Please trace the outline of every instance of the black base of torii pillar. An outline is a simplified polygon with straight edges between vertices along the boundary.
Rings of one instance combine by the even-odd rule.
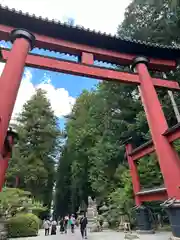
[[[149,209],[143,205],[139,206],[136,206],[135,208],[137,224],[137,233],[142,234],[151,234],[155,233],[155,232],[152,226],[152,220]]]
[[[172,199],[173,198],[169,199],[162,204],[161,205],[166,211],[168,215],[171,227],[171,228],[173,235],[172,240],[180,240],[180,200]]]

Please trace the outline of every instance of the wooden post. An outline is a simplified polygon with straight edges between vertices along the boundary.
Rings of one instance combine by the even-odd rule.
[[[9,123],[12,113],[16,99],[21,80],[23,73],[27,55],[33,44],[35,40],[34,36],[26,30],[16,29],[11,32],[11,38],[13,45],[9,56],[5,65],[4,69],[0,78],[0,154],[2,157],[2,153]],[[0,190],[1,190],[4,182],[4,178],[5,174],[8,164],[8,159],[0,159]]]
[[[172,197],[180,200],[180,191],[179,187],[180,179],[180,160],[175,150],[168,140],[163,134],[168,128],[168,127],[163,111],[153,84],[152,79],[148,71],[147,64],[148,66],[148,60],[143,57],[139,57],[134,60],[134,66],[139,76],[140,84],[139,88],[142,100],[146,115],[156,152],[159,162],[165,185],[169,197]]]

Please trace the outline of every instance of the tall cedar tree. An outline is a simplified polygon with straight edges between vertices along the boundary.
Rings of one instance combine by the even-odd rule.
[[[55,160],[58,153],[59,145],[59,136],[60,134],[57,123],[57,120],[52,110],[49,102],[46,97],[46,93],[41,90],[37,90],[35,94],[28,102],[24,105],[22,113],[18,116],[16,125],[16,129],[19,135],[19,140],[14,150],[12,158],[10,162],[7,178],[7,184],[12,185],[14,184],[14,180],[17,175],[19,178],[19,185],[18,187],[31,192],[35,198],[41,201],[49,207],[52,199],[52,190],[54,182],[55,168]]]

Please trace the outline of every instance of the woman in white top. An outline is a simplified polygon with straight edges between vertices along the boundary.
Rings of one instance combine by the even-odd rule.
[[[48,235],[49,235],[50,222],[47,218],[47,220],[45,220],[43,226],[45,230],[45,236]]]

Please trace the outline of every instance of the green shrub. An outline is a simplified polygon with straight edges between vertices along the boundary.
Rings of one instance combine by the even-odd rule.
[[[24,214],[19,214],[9,219],[7,222],[8,237],[24,237],[37,236],[38,234],[39,226],[40,222],[39,218],[35,215],[30,213],[26,213]]]

